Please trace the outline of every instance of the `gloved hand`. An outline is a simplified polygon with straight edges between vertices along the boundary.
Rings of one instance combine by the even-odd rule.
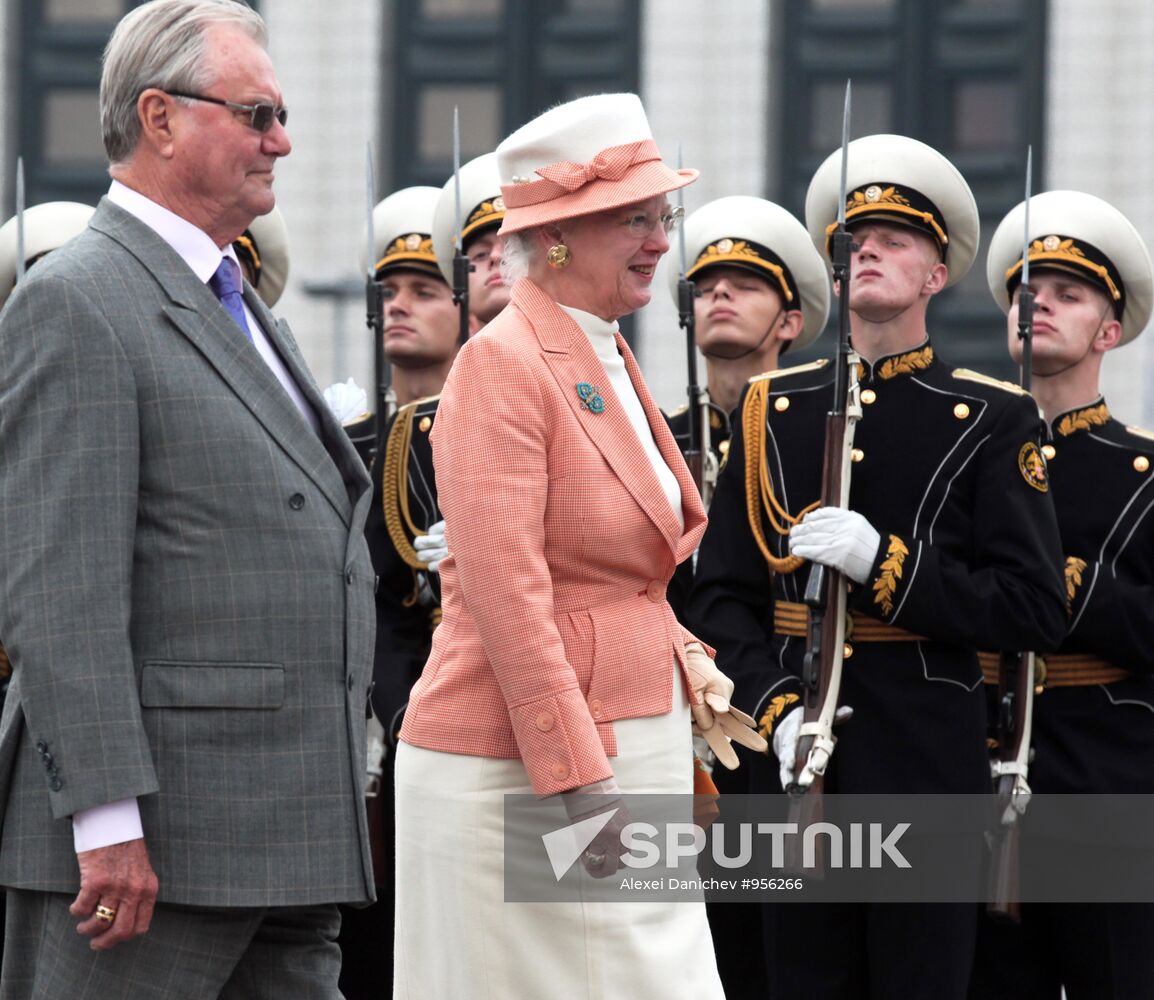
[[[835,507],[822,507],[810,512],[790,530],[789,544],[790,554],[831,567],[860,584],[867,582],[880,542],[880,536],[864,516],[853,511]]]
[[[706,740],[718,761],[731,770],[738,768],[739,761],[729,742],[734,740],[758,752],[765,752],[769,745],[756,731],[756,722],[751,717],[732,706],[729,700],[734,688],[733,682],[719,670],[699,643],[690,643],[685,648],[687,670],[693,691],[703,700],[691,706],[695,732]]]
[[[336,420],[342,424],[356,420],[368,413],[368,405],[366,392],[356,384],[354,379],[350,377],[345,383],[333,383],[323,391],[324,398]]]
[[[414,549],[418,557],[433,571],[438,571],[440,564],[448,555],[448,551],[445,539],[445,521],[441,519],[430,526],[426,534],[416,536],[414,540]]]
[[[571,824],[611,810],[615,813],[580,855],[583,868],[594,878],[607,878],[623,867],[620,858],[625,852],[621,839],[621,831],[631,820],[615,778],[611,777],[573,790],[561,796]]]
[[[779,763],[779,775],[783,790],[787,790],[793,783],[799,732],[803,717],[803,710],[799,707],[789,712],[786,716],[778,721],[772,733],[773,749]],[[835,710],[834,725],[842,723],[852,717],[853,708],[842,705]]]

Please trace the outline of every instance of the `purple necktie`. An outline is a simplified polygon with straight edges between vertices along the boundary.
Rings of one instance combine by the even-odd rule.
[[[222,259],[217,269],[209,280],[208,284],[234,321],[251,341],[252,335],[247,323],[243,306],[239,269],[235,262],[226,257]]]

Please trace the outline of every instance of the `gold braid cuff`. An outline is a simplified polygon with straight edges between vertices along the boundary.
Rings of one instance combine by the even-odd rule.
[[[751,384],[743,410],[743,430],[745,437],[745,485],[747,513],[751,530],[760,550],[771,568],[777,573],[792,573],[806,561],[794,555],[779,557],[771,552],[761,524],[761,512],[764,511],[773,529],[778,535],[788,536],[791,525],[797,524],[806,513],[820,506],[820,500],[804,508],[796,517],[789,514],[779,503],[774,492],[766,461],[765,426],[765,409],[770,380],[764,378]]]
[[[765,740],[769,741],[774,727],[779,719],[790,706],[800,701],[800,695],[791,692],[771,698],[759,720],[758,731]]]

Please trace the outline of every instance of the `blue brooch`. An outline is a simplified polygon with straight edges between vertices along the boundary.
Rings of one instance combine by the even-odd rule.
[[[576,385],[577,394],[582,401],[581,408],[586,409],[595,414],[604,413],[605,403],[599,392],[599,388],[588,383],[583,382]]]

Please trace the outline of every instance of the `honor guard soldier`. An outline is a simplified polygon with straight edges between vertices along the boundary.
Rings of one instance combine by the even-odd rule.
[[[398,408],[379,436],[371,473],[375,497],[365,530],[378,580],[376,649],[372,703],[389,747],[394,747],[408,695],[428,656],[433,630],[441,619],[437,560],[431,564],[420,550],[430,527],[442,521],[437,499],[429,434],[433,424],[439,395],[458,349],[458,316],[451,290],[438,269],[432,234],[439,188],[420,186],[398,190],[378,204],[373,213],[375,275],[384,287],[384,352],[391,365]],[[341,989],[348,998],[378,997],[392,979],[393,877],[393,797],[391,752],[381,765],[380,789],[367,801],[375,840],[378,902],[360,912],[346,910],[341,939],[343,954]]]
[[[840,573],[848,584],[852,624],[844,650],[837,745],[824,776],[830,793],[984,793],[991,787],[986,752],[986,709],[976,648],[1053,649],[1066,628],[1057,525],[1038,448],[1039,416],[1035,401],[1013,386],[949,365],[938,357],[925,329],[929,300],[965,275],[975,258],[979,224],[975,201],[963,177],[942,154],[903,136],[876,135],[849,142],[845,220],[853,241],[849,259],[849,326],[852,349],[859,357],[860,399],[847,508],[820,505],[825,416],[833,404],[834,366],[824,361],[760,375],[746,388],[700,553],[688,617],[692,626],[713,645],[775,752],[759,769],[762,791],[793,783],[809,613],[803,599],[810,561]],[[793,904],[763,909],[770,994],[816,998],[962,998],[970,974],[976,926],[973,904]],[[818,168],[806,197],[806,222],[815,246],[826,254],[839,216],[841,154],[838,150]],[[978,881],[980,854],[976,846],[970,864]]]
[[[780,356],[788,349],[802,350],[817,338],[829,317],[830,288],[825,262],[814,247],[804,226],[790,213],[772,202],[752,196],[730,196],[715,200],[694,211],[685,221],[686,277],[695,283],[695,343],[706,359],[706,389],[703,394],[702,449],[711,451],[713,475],[726,458],[731,436],[730,418],[750,377],[778,367]],[[766,991],[758,907],[706,902],[721,976],[729,1000],[762,1000]],[[669,585],[668,600],[680,616],[692,582],[693,559],[681,563]],[[749,767],[732,771],[714,766],[711,776],[722,795],[749,791]],[[683,451],[689,446],[689,413],[687,404],[666,417]],[[671,296],[677,302],[679,273],[676,268],[667,267]]]
[[[1010,356],[1021,363],[1023,350],[1017,332],[1024,232],[1029,244],[1029,288],[1033,293],[1032,390],[1045,415],[1045,454],[1061,536],[1070,627],[1060,647],[1038,666],[1033,704],[1033,759],[1027,775],[1032,792],[1154,794],[1154,601],[1150,598],[1154,582],[1154,434],[1127,426],[1112,415],[1099,388],[1099,373],[1106,353],[1135,339],[1150,321],[1152,302],[1152,264],[1139,233],[1117,209],[1091,194],[1052,190],[1029,199],[1029,231],[1025,232],[1025,202],[1010,211],[995,233],[988,254],[987,277],[994,299],[1008,315]],[[983,998],[1058,998],[1063,988],[1069,1000],[1149,996],[1154,980],[1154,904],[1033,904],[1025,902],[1019,925],[996,925],[983,916],[971,996]],[[996,660],[987,667],[987,683],[997,683]]]
[[[814,341],[824,327],[829,311],[829,283],[823,260],[814,249],[802,224],[781,206],[754,196],[729,196],[712,201],[692,213],[685,221],[685,241],[688,257],[685,277],[695,283],[695,341],[706,360],[706,388],[703,394],[703,439],[718,466],[727,453],[731,434],[730,417],[749,378],[779,366],[779,357],[792,347],[799,351]],[[667,415],[668,422],[683,450],[689,440],[689,413],[687,404]],[[678,271],[667,267],[671,295],[677,303]]]
[[[461,166],[458,177],[450,177],[442,189],[434,214],[433,240],[439,268],[446,281],[452,286],[455,239],[459,230],[463,251],[470,264],[468,295],[470,336],[493,319],[509,303],[509,292],[501,273],[501,243],[497,234],[504,217],[504,202],[500,192],[500,180],[495,153],[486,153]],[[454,218],[459,203],[461,218]]]

